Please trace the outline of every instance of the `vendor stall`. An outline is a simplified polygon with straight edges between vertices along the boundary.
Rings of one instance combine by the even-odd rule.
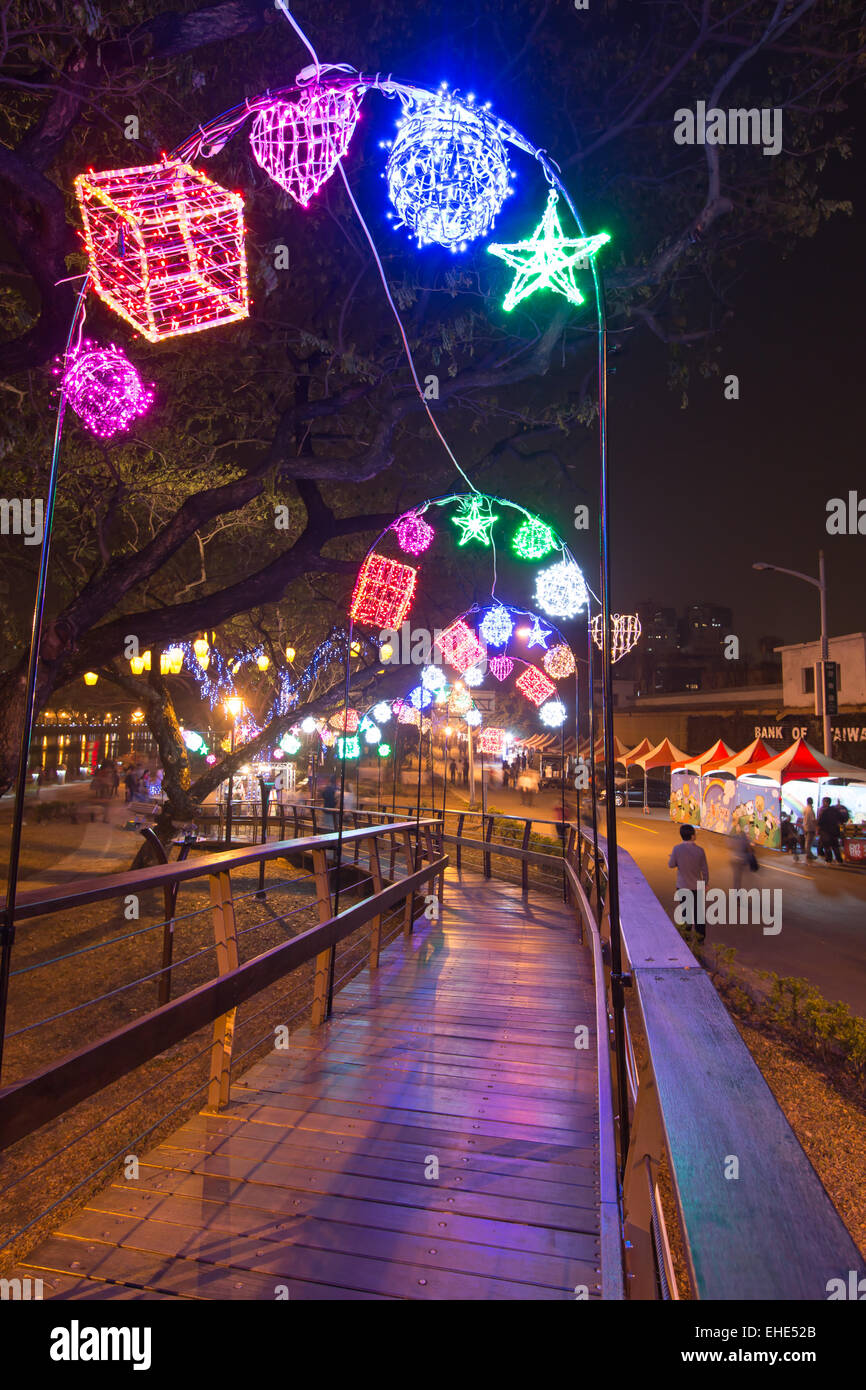
[[[671,775],[670,815],[675,822],[699,825],[701,818],[701,776],[704,768],[728,760],[734,752],[723,740],[719,739],[699,756],[672,764]]]
[[[708,761],[703,767],[701,775],[701,827],[723,834],[732,833],[735,807],[737,811],[737,828],[745,828],[746,817],[737,796],[737,779],[775,756],[777,751],[758,737],[734,755]]]

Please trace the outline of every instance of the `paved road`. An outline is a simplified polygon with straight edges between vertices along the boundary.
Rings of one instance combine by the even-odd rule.
[[[739,959],[749,966],[811,980],[828,999],[845,1001],[858,1015],[866,1017],[866,872],[836,865],[794,863],[787,854],[757,850],[760,868],[744,886],[779,892],[781,929],[777,935],[765,935],[761,926],[710,926],[707,937],[736,947]],[[662,811],[646,816],[620,810],[617,820],[619,842],[634,858],[665,908],[673,915],[674,871],[666,866],[671,849],[679,840],[679,829]],[[731,888],[730,838],[698,829],[698,841],[706,850],[711,884],[726,889]]]

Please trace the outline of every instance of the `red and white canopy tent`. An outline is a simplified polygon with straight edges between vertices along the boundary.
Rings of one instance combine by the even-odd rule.
[[[787,748],[773,757],[745,770],[745,775],[764,777],[780,785],[793,780],[816,781],[834,778],[858,782],[866,782],[866,768],[857,767],[827,756],[800,737]]]
[[[702,775],[709,772],[722,773],[729,773],[733,776],[747,775],[758,768],[762,762],[770,761],[777,756],[777,751],[760,738],[756,738],[747,746],[729,758],[725,758],[706,764],[702,769]]]
[[[682,761],[672,765],[671,770],[701,774],[706,766],[726,761],[733,756],[733,750],[721,739],[717,739],[715,743],[703,753],[691,758],[686,758]]]
[[[652,768],[671,768],[675,765],[688,760],[688,755],[671,743],[666,736],[657,745],[633,760],[634,765],[641,767],[644,773],[644,812],[648,811],[647,794],[647,771]]]

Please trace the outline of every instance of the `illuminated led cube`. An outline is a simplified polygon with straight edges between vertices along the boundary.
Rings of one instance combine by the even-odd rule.
[[[228,323],[249,316],[249,306],[244,238],[243,200],[240,194],[229,192],[180,160],[155,165],[79,175],[75,181],[93,285],[100,298],[151,342]]]
[[[392,632],[399,630],[412,604],[417,578],[417,571],[409,565],[372,553],[365,560],[358,575],[349,611],[354,621]]]
[[[517,687],[526,698],[538,706],[556,693],[556,687],[539,668],[533,665],[529,665],[515,683]]]
[[[444,660],[462,674],[486,654],[486,649],[477,639],[472,631],[462,620],[458,619],[437,636],[435,640],[440,649]]]
[[[500,728],[489,726],[480,731],[477,737],[477,747],[479,752],[494,755],[500,755],[503,750],[506,730]]]

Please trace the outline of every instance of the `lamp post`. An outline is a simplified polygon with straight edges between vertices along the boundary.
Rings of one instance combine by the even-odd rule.
[[[828,657],[827,610],[827,593],[823,550],[819,550],[817,578],[798,571],[764,562],[754,562],[752,568],[756,570],[779,572],[801,579],[819,590],[820,612],[820,637],[822,678],[820,704],[823,727],[823,742],[825,756],[832,756],[832,746],[831,717],[826,708],[826,693],[823,682],[825,667]]]
[[[242,698],[238,696],[232,696],[225,699],[224,706],[226,711],[232,721],[231,728],[230,758],[233,754],[235,749],[236,723],[244,709],[244,703]],[[228,782],[228,792],[226,812],[226,847],[231,848],[232,810],[233,780],[233,773],[230,772]]]

